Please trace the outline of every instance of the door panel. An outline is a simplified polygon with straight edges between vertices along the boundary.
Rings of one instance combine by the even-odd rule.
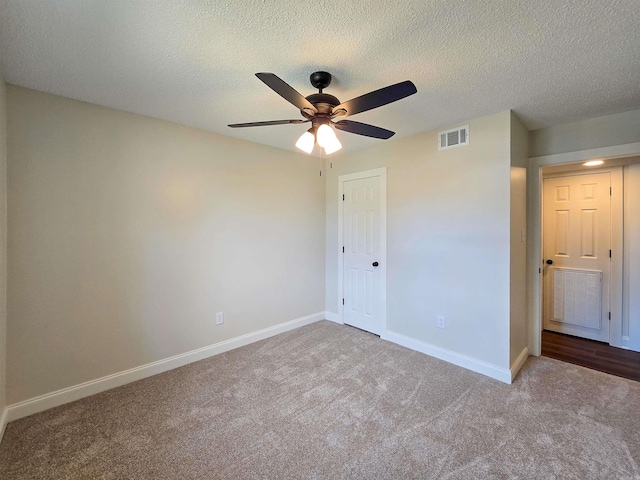
[[[350,180],[343,183],[344,199],[342,203],[343,212],[344,252],[343,256],[344,292],[343,322],[347,324],[378,334],[382,333],[384,326],[381,298],[381,276],[384,270],[380,267],[381,241],[382,230],[381,221],[381,176],[372,176],[365,178]],[[378,261],[378,266],[373,265]]]
[[[611,226],[610,173],[597,173],[544,179],[543,194],[543,233],[544,273],[544,328],[550,330],[596,340],[609,342],[610,270]]]

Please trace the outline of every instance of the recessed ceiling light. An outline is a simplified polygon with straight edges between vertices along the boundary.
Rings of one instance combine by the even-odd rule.
[[[601,165],[605,162],[602,160],[592,160],[594,161],[589,161],[583,164],[583,166],[596,166]]]

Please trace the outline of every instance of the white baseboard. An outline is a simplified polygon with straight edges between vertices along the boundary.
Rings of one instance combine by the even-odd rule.
[[[518,373],[528,358],[529,354],[529,350],[528,347],[524,347],[524,348],[512,365],[510,369],[511,375],[511,384]]]
[[[325,311],[303,317],[198,349],[100,378],[33,398],[11,405],[6,409],[5,422],[15,420],[117,387],[204,359],[225,352],[325,319]]]
[[[381,338],[405,347],[425,354],[448,362],[453,364],[487,376],[508,384],[512,383],[512,375],[511,371],[476,359],[459,353],[417,340],[395,332],[387,331]]]
[[[8,421],[8,408],[5,407],[0,414],[0,444],[2,441],[3,437]]]
[[[333,312],[325,311],[325,319],[339,324],[343,324],[343,322],[339,320],[339,316],[338,314]]]

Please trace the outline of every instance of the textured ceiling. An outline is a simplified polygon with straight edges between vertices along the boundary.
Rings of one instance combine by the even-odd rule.
[[[510,108],[532,129],[640,108],[640,3],[636,0],[475,0],[460,1],[414,0],[323,1],[287,0],[183,1],[170,0],[0,0],[0,73],[9,83],[291,150],[306,125],[291,125],[230,129],[228,123],[301,118],[299,112],[255,77],[256,72],[274,72],[305,96],[315,92],[307,79],[314,70],[327,70],[335,76],[327,91],[343,101],[406,79],[414,81],[419,93],[403,100],[350,118],[398,132],[390,141]],[[378,144],[382,141],[338,131],[346,152]]]

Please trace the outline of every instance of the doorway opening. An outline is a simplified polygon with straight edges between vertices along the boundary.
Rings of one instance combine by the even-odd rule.
[[[583,163],[554,164],[553,160],[539,161],[538,214],[540,241],[537,255],[538,289],[536,293],[539,317],[533,339],[541,354],[639,381],[640,353],[640,301],[629,294],[639,287],[640,223],[640,197],[635,192],[640,189],[640,156],[606,159],[604,166],[586,168]]]

